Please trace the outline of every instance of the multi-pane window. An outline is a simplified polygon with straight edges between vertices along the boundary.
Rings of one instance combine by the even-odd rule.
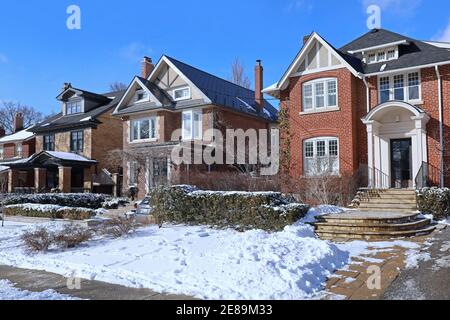
[[[52,135],[44,135],[43,138],[43,146],[45,151],[55,151],[55,135],[51,134]]]
[[[15,157],[20,158],[22,158],[23,154],[23,147],[22,143],[17,143],[15,146]]]
[[[389,50],[387,53],[387,59],[390,60],[395,59],[396,55],[396,50]]]
[[[368,55],[368,63],[371,63],[376,62],[376,54],[374,53],[372,53]]]
[[[302,94],[303,98],[303,103],[302,112],[311,112],[324,110],[327,108],[335,108],[338,106],[338,102],[337,79],[333,78],[329,79],[322,79],[316,80],[303,84]]]
[[[2,144],[0,147],[0,159],[3,159],[4,157],[4,148]]]
[[[156,139],[156,117],[152,117],[150,118],[149,118],[133,120],[131,125],[132,129],[131,136],[131,141],[149,140],[153,140]]]
[[[82,100],[76,100],[74,101],[68,101],[66,104],[66,114],[70,115],[71,114],[81,113],[82,111]]]
[[[84,147],[84,131],[72,131],[71,134],[70,144],[71,152],[76,153],[83,153]]]
[[[325,138],[320,138],[310,139],[304,142],[304,174],[308,176],[327,174],[339,174],[339,144],[337,138],[323,137]]]
[[[186,88],[175,89],[173,92],[173,97],[175,101],[190,99],[191,97],[191,91],[189,87],[184,87]]]
[[[386,52],[382,51],[383,52],[379,52],[377,55],[377,61],[385,61],[386,59]]]
[[[398,57],[398,48],[394,48],[392,47],[384,50],[381,50],[369,52],[364,54],[365,55],[366,63],[370,64],[377,63],[385,62],[397,59]]]
[[[391,76],[384,76],[379,78],[379,95],[380,103],[382,103],[395,100],[411,102],[416,102],[421,99],[420,78],[420,72],[412,72],[410,73],[393,75]]]
[[[182,126],[183,140],[202,139],[202,110],[191,110],[183,112],[182,117]]]

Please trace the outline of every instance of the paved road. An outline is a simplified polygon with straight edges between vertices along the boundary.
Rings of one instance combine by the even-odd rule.
[[[383,299],[388,300],[450,300],[450,294],[450,226],[435,235],[430,241],[432,244],[428,250],[430,257],[425,261],[420,262],[418,268],[403,271],[384,294]]]
[[[147,289],[135,289],[101,282],[97,281],[81,280],[80,289],[69,289],[67,278],[58,275],[40,271],[21,269],[0,265],[0,279],[8,280],[14,283],[16,288],[33,292],[41,292],[47,290],[52,289],[61,294],[65,294],[82,299],[97,300],[192,300],[192,298],[183,296],[160,294]],[[77,282],[69,283],[76,288]]]

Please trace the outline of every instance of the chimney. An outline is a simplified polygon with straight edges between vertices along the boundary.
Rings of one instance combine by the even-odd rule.
[[[147,79],[153,71],[155,67],[153,63],[151,58],[145,56],[142,62],[141,73],[142,78],[143,78]]]
[[[264,103],[263,101],[264,99],[262,91],[263,89],[263,67],[261,61],[262,60],[257,60],[257,63],[255,67],[255,100],[260,107],[262,108],[264,107]]]
[[[306,44],[309,40],[311,36],[312,35],[307,35],[303,37],[303,45],[307,45]]]
[[[0,127],[0,138],[4,137],[6,133],[4,128],[2,127]]]
[[[64,83],[63,85],[62,92],[66,91],[67,89],[71,87],[71,83]]]
[[[14,133],[16,133],[24,129],[24,117],[23,113],[16,113],[14,121]]]

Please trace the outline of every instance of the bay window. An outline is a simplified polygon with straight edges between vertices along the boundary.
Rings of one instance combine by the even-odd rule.
[[[338,103],[337,99],[338,95],[337,88],[337,79],[333,78],[329,78],[325,79],[314,80],[303,84],[302,92],[303,100],[303,106],[302,111],[305,112],[325,111],[328,109],[335,109],[338,107]]]
[[[132,120],[131,125],[131,142],[137,141],[154,140],[156,139],[156,117],[149,118]]]
[[[391,75],[392,76],[385,76],[379,77],[379,102],[382,103],[395,100],[415,103],[419,102],[421,98],[420,79],[420,72],[411,72],[411,73]]]
[[[182,130],[183,140],[194,140],[192,139],[201,140],[202,138],[202,110],[191,110],[183,112],[182,117]]]
[[[303,157],[304,171],[304,175],[308,176],[312,176],[326,174],[330,174],[334,175],[339,174],[339,143],[337,138],[329,137],[317,138],[306,140],[303,147],[304,153]]]

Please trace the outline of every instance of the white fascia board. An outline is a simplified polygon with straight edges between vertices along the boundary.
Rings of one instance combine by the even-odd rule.
[[[142,88],[144,90],[157,102],[157,106],[161,107],[162,105],[162,104],[153,94],[143,82],[137,77],[135,79],[137,82]]]
[[[282,89],[286,86],[288,78],[290,77],[293,72],[298,66],[310,48],[314,40],[318,41],[331,52],[335,54],[337,59],[356,77],[361,78],[361,75],[346,61],[341,57],[339,53],[326,42],[318,33],[314,32],[310,37],[306,44],[303,47],[294,60],[291,64],[288,70],[280,81],[278,87],[278,88]]]
[[[115,114],[120,111],[121,108],[123,104],[133,87],[136,82],[143,90],[144,90],[149,93],[149,95],[155,99],[155,101],[158,101],[158,105],[161,106],[162,106],[162,104],[151,92],[142,82],[136,75],[128,87],[125,93],[122,97],[120,101],[114,111],[113,114]]]
[[[400,73],[408,71],[415,70],[432,67],[446,65],[450,64],[450,61],[443,61],[445,62],[434,63],[425,65],[421,65],[404,68],[379,72],[372,73],[368,74],[365,74],[366,77],[391,74]]]
[[[409,41],[405,40],[401,40],[399,41],[393,42],[380,45],[366,48],[355,50],[348,51],[348,53],[352,54],[361,53],[363,52],[377,50],[391,47],[404,44],[409,44]]]

